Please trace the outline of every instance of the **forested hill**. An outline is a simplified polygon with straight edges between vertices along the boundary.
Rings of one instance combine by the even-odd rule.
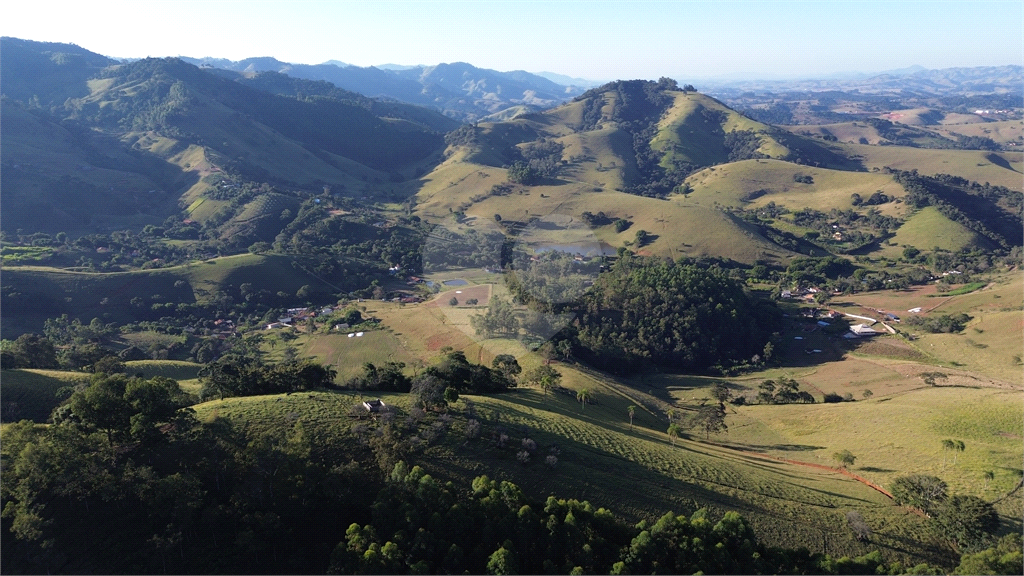
[[[440,145],[441,136],[421,131],[397,131],[361,106],[329,98],[310,97],[302,100],[274,95],[217,77],[178,59],[147,59],[106,70],[101,76],[99,84],[105,87],[76,103],[72,117],[105,127],[132,130],[163,130],[199,143],[211,135],[207,127],[234,114],[241,114],[276,131],[315,153],[321,151],[339,155],[380,170],[424,157]]]
[[[74,232],[84,226],[139,227],[179,216],[181,208],[195,203],[221,180],[267,183],[291,190],[322,191],[325,185],[345,194],[365,193],[384,182],[400,182],[437,159],[444,146],[442,134],[457,124],[439,112],[407,104],[379,101],[320,82],[299,80],[278,74],[242,76],[198,68],[179,59],[148,59],[122,64],[75,46],[2,38],[0,80],[4,90],[3,147],[4,229],[22,228],[27,232]],[[94,209],[80,210],[74,207],[83,202]]]

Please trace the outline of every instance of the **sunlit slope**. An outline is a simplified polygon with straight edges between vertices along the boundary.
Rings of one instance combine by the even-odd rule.
[[[729,156],[725,141],[726,134],[735,131],[751,131],[758,134],[761,142],[757,152],[773,158],[784,158],[792,152],[770,136],[768,126],[745,117],[716,100],[698,93],[673,92],[674,101],[658,123],[657,132],[651,142],[651,147],[662,154],[661,166],[669,170],[676,161],[699,166],[719,164],[729,161]]]
[[[417,213],[430,220],[456,226],[493,227],[496,214],[503,221],[523,223],[555,213],[578,219],[583,212],[604,212],[610,219],[625,219],[632,224],[620,233],[607,224],[594,231],[596,236],[616,248],[633,242],[639,230],[649,233],[647,244],[630,248],[644,253],[670,257],[693,256],[720,256],[750,263],[758,259],[785,260],[795,254],[764,238],[756,228],[718,210],[711,201],[699,203],[676,194],[663,201],[622,192],[639,179],[633,135],[612,119],[618,93],[609,90],[590,104],[591,129],[581,129],[586,111],[581,100],[545,112],[522,116],[509,122],[479,124],[473,139],[448,148],[445,161],[417,181]],[[760,151],[767,155],[788,156],[793,153],[769,134],[770,128],[741,116],[715,100],[699,94],[670,91],[669,112],[659,120],[655,146],[663,146],[668,158],[693,153],[684,162],[719,162],[729,159],[722,140],[728,130],[757,130],[763,141]],[[495,186],[507,183],[506,167],[516,158],[510,150],[546,140],[563,144],[558,175],[529,186],[515,185],[511,192],[495,192]],[[775,179],[792,181],[793,172],[808,168],[780,161]],[[869,189],[873,184],[846,183],[840,193],[848,199],[851,191]],[[691,128],[709,118],[715,123],[690,134]],[[600,119],[593,121],[595,110],[600,110]]]
[[[936,248],[955,252],[968,247],[978,247],[984,249],[992,249],[991,242],[959,223],[951,220],[944,215],[935,207],[930,206],[922,209],[910,216],[900,227],[891,241],[901,246],[906,245],[928,250]]]
[[[464,435],[465,417],[461,400],[450,409],[452,427],[444,440],[424,450],[424,464],[432,474],[464,483],[481,474],[516,482],[529,497],[543,499],[549,494],[589,500],[631,520],[658,517],[667,510],[690,511],[707,506],[715,515],[734,509],[750,519],[757,534],[769,544],[793,546],[821,542],[821,531],[828,531],[830,552],[863,553],[851,532],[834,528],[843,524],[847,510],[859,510],[874,526],[886,526],[877,536],[901,559],[916,558],[920,551],[906,542],[918,541],[922,520],[895,507],[884,495],[837,472],[792,465],[687,439],[672,444],[662,429],[668,425],[641,409],[637,411],[636,426],[631,432],[625,408],[633,402],[592,379],[588,385],[597,403],[583,407],[570,396],[529,389],[493,396],[467,396],[475,405],[484,429],[480,439],[467,441]],[[196,406],[199,419],[225,418],[249,430],[274,428],[300,421],[307,432],[327,443],[354,442],[353,427],[362,424],[346,415],[350,407],[366,397],[357,393],[317,393],[226,399]],[[552,470],[537,461],[525,466],[485,439],[498,427],[508,430],[513,445],[527,435],[543,449],[558,446],[558,465]],[[380,398],[404,413],[412,408],[410,396],[379,393]]]
[[[742,161],[705,169],[690,176],[686,181],[695,190],[690,195],[690,201],[704,205],[717,203],[728,206],[760,206],[770,202],[795,210],[810,208],[826,212],[834,208],[850,210],[852,193],[868,199],[877,190],[897,199],[906,193],[889,175],[866,172],[853,172],[806,166],[778,160],[764,159]],[[904,208],[889,204],[875,207],[885,213],[900,214]],[[813,182],[807,183],[794,181],[797,175],[811,176]]]
[[[856,144],[839,144],[852,157],[859,158],[867,169],[873,170],[888,167],[903,170],[917,169],[920,173],[927,175],[942,174],[951,174],[981,183],[987,182],[1019,191],[1024,191],[1024,152],[990,152],[974,150],[958,150],[915,148],[900,146],[871,146]]]

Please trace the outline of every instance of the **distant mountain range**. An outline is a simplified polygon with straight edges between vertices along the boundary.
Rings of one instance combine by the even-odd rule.
[[[864,94],[930,96],[971,96],[979,94],[1019,94],[1024,84],[1024,66],[1007,65],[1003,66],[933,69],[927,69],[917,66],[875,74],[853,74],[839,75],[829,78],[764,80],[707,79],[699,82],[702,89],[719,96],[726,96],[752,91],[772,92],[809,91],[813,92],[826,91],[857,92]]]
[[[335,60],[319,65],[291,64],[267,56],[236,61],[213,58],[181,58],[187,62],[200,66],[246,73],[279,72],[296,78],[329,82],[340,88],[375,98],[391,99],[434,108],[453,118],[463,121],[473,121],[514,108],[516,113],[529,112],[551,107],[566,101],[582,93],[594,84],[566,85],[558,81],[570,83],[575,79],[554,74],[555,82],[544,75],[520,71],[502,72],[480,68],[461,62],[424,66],[383,65],[379,67],[362,67],[347,65]]]

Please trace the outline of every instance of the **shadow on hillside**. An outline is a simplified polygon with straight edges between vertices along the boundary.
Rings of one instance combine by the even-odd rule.
[[[985,155],[985,159],[992,163],[992,164],[1011,171],[1019,173],[1019,171],[1015,170],[1009,163],[1006,159],[994,153],[990,153]]]
[[[878,473],[891,473],[897,471],[892,469],[882,468],[869,466],[867,467],[862,467],[858,470],[865,472]]]

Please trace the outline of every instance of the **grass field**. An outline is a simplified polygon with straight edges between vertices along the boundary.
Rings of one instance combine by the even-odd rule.
[[[966,124],[947,125],[940,128],[934,128],[939,132],[955,140],[957,135],[985,137],[989,138],[998,143],[1016,142],[1021,143],[1021,136],[1024,136],[1024,121],[1018,120],[1008,120],[992,122],[981,122]]]
[[[1024,180],[1021,176],[1024,165],[1024,154],[1017,152],[991,152],[967,150],[953,150],[914,148],[899,146],[872,146],[856,144],[841,144],[847,155],[859,156],[867,169],[880,169],[886,166],[903,170],[917,169],[924,175],[945,174],[953,174],[974,181],[1004,186],[1013,190],[1024,191]],[[998,165],[986,156],[994,155],[1009,168]]]
[[[55,395],[59,389],[88,381],[90,374],[52,370],[21,369],[0,371],[0,406],[0,421],[9,422],[27,419],[37,422],[45,422],[52,411],[62,400]]]
[[[865,199],[878,190],[892,197],[902,197],[906,192],[888,176],[874,173],[853,172],[803,166],[779,160],[761,160],[741,161],[705,169],[691,176],[687,181],[694,189],[689,201],[706,205],[716,202],[727,206],[750,207],[762,206],[770,201],[793,210],[808,208],[827,212],[833,208],[852,209],[851,195],[856,193]],[[887,204],[876,207],[884,213],[896,216],[901,215],[901,206]],[[814,182],[810,184],[794,182],[794,175],[798,173],[811,176]],[[756,192],[761,193],[755,199],[747,201]]]
[[[928,206],[920,210],[908,218],[896,231],[890,242],[899,246],[893,247],[883,254],[897,256],[902,253],[902,246],[913,246],[925,251],[937,248],[955,252],[967,247],[991,248],[991,242],[959,223],[951,220],[939,212],[936,207]]]
[[[919,561],[929,553],[908,544],[921,536],[922,520],[893,506],[878,492],[834,471],[798,466],[720,446],[684,439],[672,445],[661,429],[666,424],[640,411],[631,432],[625,410],[630,401],[592,381],[598,404],[583,407],[568,395],[544,395],[538,390],[526,389],[495,396],[471,396],[485,428],[481,440],[465,442],[462,403],[456,405],[452,427],[443,444],[427,449],[430,456],[423,464],[433,475],[465,481],[479,474],[515,482],[532,498],[543,499],[549,494],[590,500],[632,520],[656,518],[666,511],[689,512],[699,507],[709,507],[715,515],[735,509],[751,520],[758,535],[770,544],[788,545],[798,542],[819,549],[823,541],[832,554],[858,554],[868,551],[845,527],[844,517],[846,510],[859,510],[876,530],[875,546],[882,545],[895,558]],[[363,398],[356,393],[316,393],[222,400],[196,406],[199,419],[218,417],[236,421],[252,431],[299,422],[313,437],[330,442],[352,441],[352,425],[359,423],[346,415],[349,408]],[[558,446],[558,466],[553,470],[537,462],[525,466],[516,461],[513,450],[501,449],[486,439],[500,427],[508,432],[512,446],[527,436],[536,441],[543,456],[553,444]],[[404,412],[410,408],[407,396],[382,394],[380,398]]]
[[[362,337],[350,337],[346,334],[340,333],[305,335],[295,342],[300,348],[300,357],[311,357],[324,364],[334,367],[338,372],[337,382],[342,382],[361,373],[363,364],[367,362],[382,366],[385,362],[403,362],[411,367],[417,359],[402,347],[398,338],[389,330],[366,331]]]

